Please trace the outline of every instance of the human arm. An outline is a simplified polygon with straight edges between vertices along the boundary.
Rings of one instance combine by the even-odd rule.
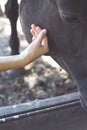
[[[44,39],[46,36],[47,31],[46,30],[43,30],[39,31],[36,38],[35,39],[22,53],[18,55],[6,56],[1,56],[0,59],[0,72],[10,69],[19,68],[21,68],[25,66],[35,60],[35,59],[48,52],[49,48],[48,50],[48,41]],[[44,40],[45,45],[44,43],[44,46],[41,45]],[[37,34],[37,31],[35,31],[36,32]]]

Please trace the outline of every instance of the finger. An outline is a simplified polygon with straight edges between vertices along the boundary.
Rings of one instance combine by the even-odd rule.
[[[34,36],[35,35],[32,29],[31,28],[30,33]]]
[[[39,34],[36,40],[36,42],[40,43],[40,46],[43,39],[46,35],[47,32],[46,29],[43,29]]]
[[[36,28],[36,29],[38,33],[42,30],[41,29],[38,25]]]
[[[47,38],[45,36],[41,43],[42,46],[44,46],[47,41]],[[37,30],[38,35],[41,31],[41,29],[38,25],[36,28]]]
[[[31,29],[30,31],[34,38],[34,41],[37,37],[38,36],[34,33],[36,32]]]
[[[37,26],[33,25],[31,26],[32,30],[31,28],[31,33],[36,37],[37,37],[41,30],[41,28]]]
[[[33,29],[35,36],[36,38],[41,31],[41,28],[37,26],[36,25]]]
[[[33,30],[36,37],[37,37],[41,30],[40,27],[32,25],[32,30]]]
[[[42,29],[41,28],[37,26],[36,29],[36,33],[37,37],[38,35],[41,31]]]
[[[48,41],[47,37],[45,36],[41,43],[42,46],[45,46]]]
[[[37,37],[36,28],[36,27],[33,23],[31,26],[31,30],[34,36]]]
[[[35,28],[36,26],[37,25],[33,24],[32,23],[31,28]]]
[[[35,37],[32,37],[32,41],[36,40],[35,39]]]

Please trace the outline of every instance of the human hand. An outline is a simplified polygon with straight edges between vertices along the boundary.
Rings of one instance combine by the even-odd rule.
[[[42,55],[47,53],[49,50],[48,44],[48,40],[46,36],[47,30],[46,29],[42,29],[39,27],[34,25],[34,24],[32,25],[31,26],[31,30],[30,31],[33,37],[32,36],[32,41],[26,49],[22,52],[20,56],[22,57],[20,58],[25,60],[23,60],[24,64],[25,65],[26,65],[30,63]]]
[[[35,26],[33,23],[31,26],[31,30],[30,31],[33,36],[32,39],[32,41],[36,40],[39,34],[42,30],[39,26]],[[46,47],[44,46],[48,47],[48,40],[46,35],[41,42],[40,45]],[[45,28],[44,30],[47,32],[47,30]]]

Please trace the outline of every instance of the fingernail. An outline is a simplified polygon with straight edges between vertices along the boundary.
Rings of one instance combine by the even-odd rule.
[[[34,27],[36,25],[32,24],[31,27]]]
[[[42,41],[41,46],[44,46],[44,43]]]
[[[38,25],[36,28],[39,29]]]
[[[31,34],[32,33],[32,29],[30,29]]]

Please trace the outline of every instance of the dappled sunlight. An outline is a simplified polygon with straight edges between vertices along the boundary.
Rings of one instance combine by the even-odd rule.
[[[38,59],[32,64],[31,68],[29,68],[31,71],[32,72],[28,75],[24,77],[24,81],[28,84],[28,89],[32,94],[35,98],[36,99],[40,99],[47,98],[55,96],[65,94],[63,93],[67,93],[67,88],[71,93],[73,88],[74,87],[70,88],[70,86],[73,86],[76,87],[72,81],[69,77],[69,76],[64,70],[60,69],[60,66],[56,64],[54,60],[49,56],[42,56],[42,57]],[[51,62],[46,62],[47,60]],[[28,67],[27,65],[27,69],[28,71]],[[72,85],[71,84],[72,82]]]
[[[61,69],[61,67],[57,64],[58,63],[54,61],[52,57],[51,59],[51,56],[42,56],[41,58],[43,62],[45,62],[49,64],[53,67]]]

